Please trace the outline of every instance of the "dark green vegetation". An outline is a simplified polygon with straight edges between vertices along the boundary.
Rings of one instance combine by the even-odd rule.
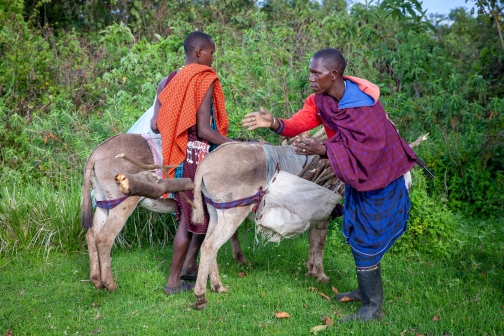
[[[0,0],[0,285],[8,289],[1,294],[0,334],[11,327],[21,335],[70,332],[112,334],[116,325],[130,326],[116,333],[137,334],[147,324],[147,335],[175,330],[184,320],[188,329],[202,316],[200,328],[210,333],[233,329],[239,332],[255,328],[268,334],[301,333],[318,324],[320,318],[338,311],[345,315],[358,307],[329,303],[306,289],[315,284],[298,272],[306,256],[306,239],[261,248],[249,254],[253,266],[242,269],[230,262],[229,249],[220,256],[221,269],[232,292],[225,296],[211,295],[209,311],[194,312],[186,306],[194,300],[192,294],[166,299],[159,292],[167,274],[173,226],[171,217],[136,211],[116,243],[114,271],[118,272],[120,292],[112,294],[93,290],[89,284],[78,281],[87,278],[87,257],[79,210],[83,165],[91,150],[108,137],[126,131],[152,103],[158,81],[183,63],[182,41],[187,33],[198,28],[214,36],[217,46],[214,67],[220,75],[227,102],[231,138],[263,138],[276,144],[278,137],[267,131],[248,132],[239,125],[243,115],[262,106],[285,118],[298,110],[309,93],[307,65],[311,54],[322,47],[338,47],[348,60],[347,74],[367,78],[381,87],[383,105],[407,141],[430,131],[429,139],[416,150],[436,176],[434,181],[415,169],[410,228],[387,256],[384,268],[387,320],[369,328],[357,325],[348,327],[357,334],[444,334],[502,334],[503,252],[502,207],[504,203],[504,81],[503,0],[473,0],[474,15],[457,8],[446,18],[432,16],[427,21],[417,1],[387,0],[378,5],[354,5],[348,13],[344,0],[306,1],[265,1],[262,7],[249,0],[197,1],[126,1]],[[332,239],[326,250],[326,264],[335,285],[346,291],[355,285],[350,251],[340,243],[338,223],[332,223]],[[271,316],[275,310],[286,310],[294,317],[279,321]],[[59,320],[50,330],[49,314]],[[269,249],[280,256],[267,260]],[[243,279],[236,276],[243,270],[250,274]],[[328,295],[329,286],[315,286]],[[430,321],[437,314],[441,321]]]

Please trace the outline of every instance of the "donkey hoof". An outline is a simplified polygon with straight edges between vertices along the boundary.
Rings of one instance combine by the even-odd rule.
[[[330,278],[327,275],[323,274],[321,275],[317,278],[317,282],[322,283],[329,283]]]
[[[310,271],[308,271],[305,275],[305,276],[310,277],[317,277],[317,275]]]
[[[212,289],[214,292],[221,293],[227,293],[228,291],[224,286],[220,284],[218,284],[214,285],[216,286],[212,285]]]
[[[101,290],[105,289],[105,285],[99,280],[91,278],[91,281],[94,285],[95,289]]]
[[[208,304],[206,299],[205,294],[200,294],[202,295],[197,295],[197,300],[194,306],[196,310],[203,310],[207,305]]]
[[[241,265],[248,264],[250,263],[248,259],[242,254],[240,254],[234,257],[235,261],[239,263]]]
[[[116,284],[115,283],[110,285],[105,285],[107,288],[109,292],[113,292],[117,290],[118,288]]]

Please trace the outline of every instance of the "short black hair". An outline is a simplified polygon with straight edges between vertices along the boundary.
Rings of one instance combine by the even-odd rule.
[[[322,60],[323,65],[331,69],[336,69],[342,76],[346,67],[346,61],[340,51],[336,49],[331,48],[327,48],[318,51],[313,55],[312,59],[318,59]]]
[[[211,45],[212,42],[213,44],[213,40],[211,36],[205,33],[197,31],[196,31],[189,33],[186,37],[184,41],[184,50],[186,54],[188,54],[192,51],[198,48],[204,48]]]

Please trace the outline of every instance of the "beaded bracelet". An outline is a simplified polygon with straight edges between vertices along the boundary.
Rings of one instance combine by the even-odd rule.
[[[274,126],[276,122],[276,118],[273,117],[273,122],[271,126],[270,125],[270,129]]]

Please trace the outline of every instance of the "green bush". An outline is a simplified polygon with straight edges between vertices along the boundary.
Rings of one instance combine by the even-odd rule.
[[[462,247],[460,233],[460,223],[457,222],[457,216],[450,210],[446,204],[446,200],[438,196],[429,196],[425,175],[421,171],[412,170],[413,185],[410,191],[411,208],[407,231],[393,246],[392,251],[403,252],[420,251],[438,258],[441,257],[450,257],[457,254]]]
[[[16,182],[64,191],[68,183],[81,178],[83,165],[93,148],[112,135],[125,132],[152,103],[158,81],[184,63],[182,43],[188,32],[198,29],[212,34],[217,44],[214,66],[222,82],[230,124],[229,136],[237,138],[262,138],[276,144],[279,138],[268,130],[250,132],[241,126],[242,116],[263,106],[279,117],[289,117],[299,109],[311,91],[307,85],[309,58],[316,50],[328,47],[339,47],[348,61],[346,73],[368,79],[380,86],[382,103],[405,139],[412,140],[430,131],[429,141],[416,149],[436,176],[435,180],[424,181],[411,194],[416,205],[426,201],[425,209],[412,208],[411,232],[423,239],[440,238],[439,253],[446,254],[451,243],[444,232],[451,232],[451,225],[444,227],[436,218],[438,213],[445,223],[451,223],[451,212],[461,212],[474,217],[498,217],[502,213],[504,178],[504,100],[494,93],[502,90],[496,84],[502,76],[498,63],[500,58],[488,61],[500,48],[496,32],[487,19],[454,13],[452,26],[439,24],[436,32],[424,21],[416,5],[407,9],[408,2],[391,0],[379,6],[355,5],[349,13],[340,1],[313,2],[309,1],[270,1],[261,9],[248,0],[205,3],[200,1],[161,2],[137,1],[129,2],[124,10],[116,13],[100,2],[93,2],[92,8],[60,1],[35,1],[28,14],[21,1],[10,2],[0,1],[0,180],[4,186]],[[480,50],[484,36],[489,36],[491,45]],[[405,246],[423,247],[405,238]],[[42,5],[47,12],[45,16],[36,16]],[[61,18],[62,27],[50,20]],[[54,13],[56,9],[69,12]]]

